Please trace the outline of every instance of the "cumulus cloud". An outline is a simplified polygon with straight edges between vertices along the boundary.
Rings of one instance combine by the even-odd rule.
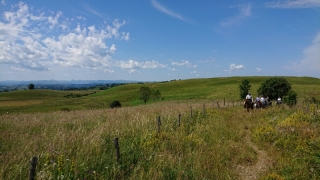
[[[75,27],[69,20],[73,18],[64,18],[62,12],[51,13],[47,17],[43,11],[38,14],[34,14],[26,3],[21,2],[12,6],[12,10],[4,12],[2,15],[3,19],[0,23],[0,64],[11,64],[15,70],[21,69],[25,69],[37,71],[49,71],[51,66],[74,67],[78,67],[109,72],[113,70],[108,70],[114,62],[111,56],[115,53],[117,49],[114,43],[110,47],[106,44],[106,40],[113,38],[122,40],[129,40],[130,36],[128,32],[119,32],[120,28],[126,24],[126,21],[120,21],[116,18],[111,24],[104,27],[88,26],[84,26],[78,23]],[[65,24],[69,24],[68,31],[64,31]],[[53,32],[59,34],[52,35]]]
[[[261,72],[263,70],[260,68],[256,68],[257,73],[258,72]]]
[[[270,1],[265,3],[266,7],[271,8],[307,8],[320,7],[320,1],[318,0],[280,0],[278,1]]]
[[[231,63],[228,70],[225,70],[225,71],[230,73],[231,72],[241,70],[245,68],[243,65],[237,65],[233,63]]]
[[[292,63],[291,65],[287,65],[286,68],[290,70],[293,70],[299,72],[320,72],[320,31],[319,31],[313,40],[311,45],[305,48],[303,52],[304,56],[304,58],[300,60],[300,61],[296,63]]]
[[[131,69],[129,70],[136,69],[147,69],[152,68],[150,69],[159,68],[164,68],[167,66],[165,65],[153,60],[151,61],[140,62],[138,61],[133,60],[129,60],[127,61],[121,61],[119,62],[119,66],[123,69]]]
[[[220,24],[221,27],[227,27],[237,25],[241,23],[242,21],[251,16],[252,11],[251,10],[251,4],[241,4],[235,7],[238,8],[238,14],[232,17],[227,18],[221,21]],[[235,8],[233,7],[231,7],[231,8]]]
[[[198,65],[194,65],[187,60],[183,60],[180,62],[171,62],[171,65],[176,66],[185,66],[190,68],[193,67],[191,68],[196,68],[197,66]]]
[[[195,74],[197,76],[201,75],[200,74],[200,73],[196,71],[192,71],[192,72],[189,73],[191,74]]]

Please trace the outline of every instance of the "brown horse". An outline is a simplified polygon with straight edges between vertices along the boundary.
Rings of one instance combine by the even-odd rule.
[[[245,102],[245,106],[247,110],[248,114],[250,112],[250,108],[252,111],[253,107],[253,102],[252,101],[247,99]]]

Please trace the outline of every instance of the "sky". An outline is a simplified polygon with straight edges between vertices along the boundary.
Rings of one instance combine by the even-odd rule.
[[[241,76],[306,76],[320,78],[320,0],[261,0],[255,1],[245,0],[173,0],[89,0],[29,0],[25,1],[7,0],[0,0],[0,81],[13,80],[117,80],[162,81],[184,79]]]

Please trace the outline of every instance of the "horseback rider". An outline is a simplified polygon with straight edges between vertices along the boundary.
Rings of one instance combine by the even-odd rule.
[[[278,97],[277,102],[277,104],[281,104],[282,102],[281,103],[281,99],[282,98]]]
[[[259,108],[260,108],[261,104],[260,103],[260,99],[259,94],[256,98],[255,103],[256,103],[256,107]]]
[[[250,92],[249,92],[247,96],[246,95],[246,99],[245,104],[244,104],[247,109],[247,112],[249,112],[249,109],[253,109],[253,97]]]
[[[262,95],[260,99],[260,101],[262,105],[263,109],[265,106],[265,99],[263,95]]]
[[[250,92],[249,92],[247,96],[246,95],[246,100],[251,100],[249,101],[253,102],[253,97]]]

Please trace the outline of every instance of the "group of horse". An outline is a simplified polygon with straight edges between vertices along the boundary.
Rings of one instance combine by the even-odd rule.
[[[249,111],[250,113],[250,109],[253,110],[254,108],[259,109],[267,108],[268,107],[272,106],[272,102],[270,101],[266,101],[262,102],[260,101],[256,101],[252,102],[251,100],[245,100],[244,103],[244,108],[246,108],[248,113]]]

